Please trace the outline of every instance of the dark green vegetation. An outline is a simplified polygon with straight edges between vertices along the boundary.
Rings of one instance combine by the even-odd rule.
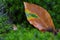
[[[4,32],[4,33],[0,34],[0,40],[60,40],[60,33],[58,33],[56,36],[53,35],[53,33],[45,32],[45,33],[43,33],[38,30],[36,28],[33,28],[33,26],[28,23],[28,21],[26,20],[25,12],[24,12],[24,5],[23,2],[25,1],[25,2],[33,3],[38,5],[41,6],[46,9],[50,14],[54,22],[55,26],[58,29],[60,28],[60,0],[3,0],[3,2],[5,6],[5,8],[4,8],[5,10],[4,10],[4,14],[6,14],[6,11],[9,16],[9,17],[12,20],[12,23],[16,24],[17,25],[18,30],[14,31],[8,26],[9,24],[7,22],[6,23],[2,24],[2,22],[3,22],[9,18],[7,16],[5,20],[5,16],[3,16],[2,18],[0,17],[0,20],[1,22],[0,22],[0,27],[1,27],[1,25],[5,25],[7,23],[7,26],[2,26],[2,29],[0,29],[0,32],[2,31],[2,32]],[[7,30],[8,29],[9,30],[8,32],[5,32],[5,30]],[[9,25],[12,26],[12,25]],[[0,1],[1,2],[1,0]],[[4,19],[2,20],[2,19]],[[1,8],[0,8],[1,9]],[[1,16],[1,15],[0,15]],[[10,29],[11,29],[11,30]]]
[[[12,30],[12,23],[11,25],[12,21],[11,23],[10,19],[7,14],[8,14],[6,10],[5,12],[5,4],[1,1],[3,0],[0,0],[0,35],[1,33],[5,33],[5,32],[10,30],[11,28]]]

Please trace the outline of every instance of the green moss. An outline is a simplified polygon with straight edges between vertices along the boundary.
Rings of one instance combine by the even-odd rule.
[[[5,40],[60,40],[60,32],[56,35],[55,35],[52,33],[47,32],[43,33],[38,30],[35,28],[33,28],[33,26],[29,24],[27,20],[26,19],[25,13],[24,6],[23,2],[26,2],[36,4],[46,9],[50,14],[54,22],[56,28],[60,28],[60,0],[6,0],[4,1],[6,5],[6,10],[10,16],[11,17],[13,18],[14,24],[15,22],[18,28],[19,29],[15,31],[11,30],[10,31],[10,32],[3,34],[0,35],[0,37],[4,39]],[[8,24],[4,29],[0,29],[0,32],[2,30],[3,32],[5,28],[6,30],[8,27],[7,28]],[[5,18],[1,19],[0,17],[0,22],[1,22],[3,21],[1,20],[7,20]],[[0,23],[0,28],[2,24]],[[33,16],[35,17],[34,14]],[[17,23],[18,23],[18,24],[17,25]],[[20,23],[20,24],[19,25],[19,23]]]

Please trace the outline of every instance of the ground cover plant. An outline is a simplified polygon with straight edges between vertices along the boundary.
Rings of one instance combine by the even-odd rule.
[[[6,27],[6,29],[4,28],[4,26],[2,27],[2,30],[0,30],[0,31],[5,31],[6,29],[9,29],[10,31],[9,32],[4,32],[4,33],[0,34],[0,40],[60,40],[60,32],[59,31],[57,35],[54,35],[53,33],[50,33],[50,32],[45,32],[45,33],[40,32],[40,31],[33,27],[32,25],[29,24],[29,22],[26,20],[25,12],[24,11],[26,11],[24,10],[24,5],[23,2],[29,2],[29,3],[33,3],[38,5],[41,6],[46,9],[50,14],[54,22],[56,29],[59,29],[60,28],[60,0],[2,0],[5,6],[5,8],[4,11],[6,11],[4,13],[7,12],[8,15],[9,15],[9,17],[12,20],[12,23],[16,24],[18,29],[15,31],[13,29],[10,30],[9,28],[10,28],[9,26],[5,26]],[[1,22],[4,22],[3,20],[0,22],[0,26],[2,23]],[[0,18],[1,21],[1,18]],[[0,2],[1,3],[1,1]],[[3,19],[5,19],[3,18]],[[1,8],[0,8],[1,9]],[[11,25],[10,25],[11,26]],[[0,27],[1,27],[1,26]]]

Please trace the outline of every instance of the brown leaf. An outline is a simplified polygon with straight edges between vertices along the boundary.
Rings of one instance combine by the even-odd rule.
[[[35,18],[31,16],[30,20],[28,16],[27,19],[30,23],[31,24],[35,27],[41,31],[56,31],[55,28],[54,24],[53,23],[52,19],[50,15],[47,11],[48,10],[46,10],[40,6],[33,4],[29,4],[31,3],[24,2],[24,3],[26,14],[28,13],[37,15],[38,17],[39,18]],[[30,12],[27,12],[28,11]]]

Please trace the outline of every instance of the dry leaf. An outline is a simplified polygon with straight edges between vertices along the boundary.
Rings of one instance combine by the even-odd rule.
[[[53,23],[52,19],[50,15],[47,11],[48,10],[46,10],[40,6],[33,4],[29,4],[31,3],[24,2],[25,10],[26,15],[27,19],[31,25],[32,25],[41,31],[52,31],[56,32],[55,27]]]

